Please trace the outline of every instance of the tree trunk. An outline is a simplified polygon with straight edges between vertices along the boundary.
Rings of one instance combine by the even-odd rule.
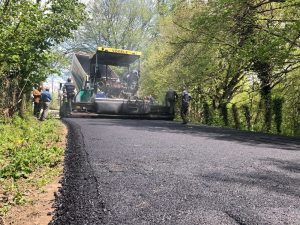
[[[264,114],[264,129],[266,132],[270,132],[271,128],[272,116],[272,96],[271,89],[272,91],[271,82],[271,66],[269,62],[265,62],[258,60],[254,62],[254,69],[257,73],[261,83],[260,84],[260,93],[263,104]]]
[[[238,109],[236,105],[237,104],[233,104],[232,106],[233,120],[234,118],[235,127],[236,129],[240,129],[240,122]]]
[[[211,123],[211,115],[208,103],[206,102],[204,102],[203,105],[203,109],[204,123],[208,125],[212,124]]]
[[[266,132],[270,132],[271,128],[272,116],[272,103],[271,90],[271,86],[269,85],[264,85],[266,86],[262,87],[261,94],[262,97],[264,102],[264,127]]]
[[[220,106],[220,109],[223,120],[224,125],[227,127],[229,125],[228,114],[227,104],[226,103],[222,103]]]
[[[248,105],[243,105],[242,107],[244,114],[247,126],[247,129],[250,130],[251,130],[251,116],[250,109]]]
[[[283,120],[282,114],[283,114],[282,110],[283,112],[283,105],[284,99],[281,97],[277,97],[273,99],[273,104],[274,118],[276,126],[277,133],[280,134],[281,132],[282,118]]]

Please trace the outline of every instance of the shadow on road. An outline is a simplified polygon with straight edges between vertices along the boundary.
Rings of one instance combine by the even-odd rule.
[[[89,125],[98,126],[104,125],[117,126],[126,126],[135,129],[147,130],[153,132],[161,132],[178,133],[182,133],[202,137],[206,137],[212,139],[228,141],[235,142],[246,145],[271,148],[294,151],[300,151],[300,139],[298,138],[281,136],[279,135],[259,133],[237,130],[226,128],[211,127],[203,125],[197,125],[193,124],[183,125],[177,122],[170,121],[148,120],[134,120],[126,119],[128,120],[112,119],[108,120],[107,119],[96,119],[89,119]]]
[[[300,173],[300,163],[298,162],[293,162],[284,160],[268,158],[264,158],[266,159],[261,159],[261,161],[265,162],[265,163],[273,165],[279,168],[279,169],[287,171],[287,172]],[[300,182],[298,183],[299,185],[300,183]]]
[[[274,192],[295,197],[300,197],[300,188],[299,190],[300,179],[295,177],[300,173],[300,163],[291,161],[268,158],[269,159],[260,159],[264,164],[270,168],[262,170],[253,172],[232,174],[218,173],[213,173],[209,174],[201,175],[201,178],[210,181],[218,182],[222,182],[230,184],[240,184],[248,186],[267,190],[269,193]]]

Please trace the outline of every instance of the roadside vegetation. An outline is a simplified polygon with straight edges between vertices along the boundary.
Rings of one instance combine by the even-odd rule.
[[[62,172],[62,162],[64,149],[65,129],[60,121],[51,117],[42,123],[31,116],[31,107],[27,107],[32,104],[31,92],[45,81],[47,77],[61,74],[68,61],[66,53],[59,50],[57,46],[71,36],[73,31],[77,28],[85,16],[84,5],[77,0],[51,0],[47,1],[33,0],[0,1],[0,215],[6,214],[12,206],[26,203],[30,200],[29,196],[36,190],[40,190],[56,176]],[[50,108],[57,108],[58,103],[53,101]]]
[[[300,50],[300,13],[300,4],[298,0],[242,0],[219,0],[187,1],[167,0],[157,2],[157,31],[158,35],[153,37],[145,53],[143,67],[141,85],[143,93],[147,94],[152,93],[157,98],[162,98],[168,87],[172,87],[181,93],[183,85],[187,87],[193,98],[191,105],[190,117],[192,121],[210,125],[221,126],[247,130],[296,136],[300,136],[300,60],[299,56]]]
[[[31,101],[31,92],[33,88],[39,86],[45,81],[48,76],[61,74],[61,69],[64,68],[67,61],[65,52],[60,51],[56,46],[72,36],[72,31],[76,30],[82,20],[85,16],[84,9],[84,5],[77,0],[52,0],[48,1],[32,0],[17,0],[15,1],[0,1],[0,91],[0,115],[9,118],[15,115],[23,116],[26,104]]]
[[[31,116],[27,115],[23,118],[16,116],[5,122],[1,121],[0,126],[0,215],[2,216],[14,205],[24,204],[30,200],[30,193],[35,190],[41,191],[45,185],[52,181],[53,177],[57,176],[62,173],[63,156],[65,147],[65,129],[63,124],[58,119],[50,118],[42,123]]]

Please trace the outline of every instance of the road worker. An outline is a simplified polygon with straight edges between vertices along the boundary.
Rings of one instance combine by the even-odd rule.
[[[64,95],[66,95],[68,106],[68,114],[72,114],[72,103],[75,96],[75,85],[71,82],[71,78],[68,78],[67,80],[67,84],[66,82],[63,87],[63,91]]]
[[[45,87],[45,89],[41,94],[42,106],[42,110],[43,110],[41,115],[40,120],[43,121],[47,118],[49,109],[50,103],[52,99],[52,97],[49,91],[49,88],[47,87]]]
[[[189,102],[192,98],[190,94],[188,92],[185,86],[183,89],[183,90],[181,98],[182,98],[181,103],[181,117],[183,121],[182,123],[185,124],[187,124],[188,121],[187,116],[189,108]]]
[[[41,96],[42,88],[40,85],[40,87],[33,89],[32,93],[33,97],[34,108],[33,113],[35,117],[39,118],[39,116],[41,108]]]

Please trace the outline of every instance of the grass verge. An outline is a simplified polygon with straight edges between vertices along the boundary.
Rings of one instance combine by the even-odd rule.
[[[32,192],[38,190],[42,192],[44,186],[51,182],[53,178],[58,176],[62,173],[63,167],[63,157],[65,145],[65,136],[66,130],[63,124],[58,120],[50,117],[48,120],[41,122],[33,117],[29,116],[24,119],[16,117],[5,123],[0,120],[0,217],[2,217],[13,207],[17,205],[30,204],[30,196]]]

